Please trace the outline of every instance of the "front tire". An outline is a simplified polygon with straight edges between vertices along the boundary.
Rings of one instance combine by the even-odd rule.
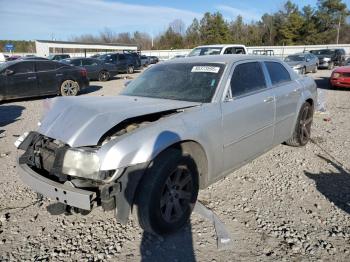
[[[140,183],[136,200],[138,220],[142,228],[148,232],[161,235],[171,233],[180,229],[188,222],[198,196],[198,172],[196,164],[191,156],[176,149],[168,149],[156,158]]]
[[[292,137],[288,140],[286,142],[287,145],[298,147],[304,146],[309,142],[311,134],[311,127],[313,119],[313,107],[307,102],[305,102],[302,106],[299,113],[295,128]]]
[[[315,67],[312,72],[315,73],[317,73],[318,69],[318,65],[316,63]]]
[[[73,80],[66,80],[62,82],[60,89],[60,94],[63,96],[76,96],[78,93],[80,89],[78,82],[77,82]]]

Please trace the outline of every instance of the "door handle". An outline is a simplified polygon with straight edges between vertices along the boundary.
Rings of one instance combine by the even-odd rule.
[[[271,96],[264,99],[265,104],[266,103],[269,103],[274,101],[274,97]]]
[[[56,76],[62,76],[63,74],[61,72],[60,74],[56,74]]]
[[[34,76],[32,77],[28,77],[27,79],[29,80],[33,80],[37,78]]]
[[[297,88],[293,90],[293,93],[298,93],[300,90],[300,88]]]

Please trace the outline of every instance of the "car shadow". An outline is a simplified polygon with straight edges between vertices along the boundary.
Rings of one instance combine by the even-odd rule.
[[[22,111],[26,108],[25,107],[16,105],[0,105],[0,128],[3,127],[7,126],[7,125],[19,120],[19,117],[22,115]],[[4,131],[5,130],[0,130],[0,133],[3,133]]]
[[[350,174],[348,170],[347,170],[338,163],[318,154],[318,157],[322,159],[335,168],[337,172],[328,172],[312,173],[305,171],[304,172],[307,177],[315,181],[317,190],[323,194],[326,198],[336,206],[349,214],[350,214]]]
[[[79,92],[78,96],[81,95],[92,93],[100,90],[101,88],[102,90],[102,86],[98,85],[91,85],[83,89]]]
[[[140,247],[141,261],[147,262],[170,261],[187,261],[189,262],[196,261],[194,252],[192,227],[189,220],[181,229],[173,233],[161,236],[144,231],[143,232]],[[138,206],[142,204],[141,200],[137,198],[138,188],[144,184],[143,181],[150,175],[150,169],[153,163],[150,163],[145,169],[135,170],[129,174],[129,177],[134,177],[138,176],[140,177],[136,186],[134,180],[128,179],[126,185],[124,195],[125,198],[131,206],[133,211],[133,217],[137,217],[137,210],[141,210]],[[160,152],[164,142],[169,142],[169,140],[176,142],[180,135],[170,131],[162,131],[157,137],[153,145],[152,154],[157,155],[157,152]],[[182,150],[179,146],[177,149],[183,154]],[[195,203],[189,203],[193,208]],[[156,212],[155,212],[156,216],[162,216]],[[130,194],[130,191],[135,192]]]

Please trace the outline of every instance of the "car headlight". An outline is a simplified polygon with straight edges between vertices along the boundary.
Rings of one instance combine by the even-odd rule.
[[[103,179],[100,175],[99,169],[100,165],[100,161],[96,151],[91,150],[77,149],[68,149],[64,155],[62,171],[64,174],[76,177],[89,178],[87,179],[99,180]]]
[[[334,73],[333,76],[333,78],[338,78],[342,75],[339,73]]]

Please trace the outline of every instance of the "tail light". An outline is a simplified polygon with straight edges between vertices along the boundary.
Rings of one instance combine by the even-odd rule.
[[[80,72],[81,76],[86,77],[87,77],[87,73],[86,69],[81,69]]]

